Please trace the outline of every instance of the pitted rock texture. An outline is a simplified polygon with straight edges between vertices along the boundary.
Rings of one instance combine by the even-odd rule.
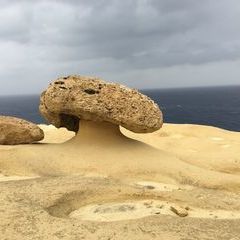
[[[0,144],[3,145],[10,145],[25,144],[29,144],[38,141],[42,140],[44,138],[44,134],[42,130],[35,124],[22,119],[17,118],[8,116],[0,116]]]
[[[155,131],[161,128],[163,121],[162,113],[157,105],[148,97],[140,93],[136,90],[128,88],[119,84],[113,83],[108,83],[96,77],[72,76],[67,76],[69,77],[60,78],[50,84],[47,90],[42,93],[39,108],[41,113],[49,122],[57,127],[65,127],[69,130],[77,132],[78,130],[79,119],[95,121],[104,121],[123,126],[127,129],[137,133],[146,133]]]

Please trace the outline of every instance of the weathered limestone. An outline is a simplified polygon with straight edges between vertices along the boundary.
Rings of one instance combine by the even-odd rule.
[[[75,76],[69,76],[67,77],[60,78],[50,84],[47,90],[42,93],[40,103],[40,112],[49,122],[57,127],[65,127],[70,130],[77,132],[79,125],[79,120],[84,120],[96,122],[108,122],[116,125],[120,125],[131,131],[138,133],[146,133],[155,131],[161,128],[163,121],[162,113],[157,105],[148,97],[140,93],[136,90],[128,88],[119,84],[113,83],[108,83],[98,78],[93,77]]]
[[[6,145],[27,144],[42,140],[44,138],[44,134],[42,130],[35,124],[22,119],[17,118],[8,116],[0,116],[0,144],[5,145]]]

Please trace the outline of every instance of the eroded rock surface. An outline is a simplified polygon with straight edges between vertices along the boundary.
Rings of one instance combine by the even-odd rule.
[[[27,144],[42,140],[44,138],[44,134],[42,130],[35,124],[22,119],[17,118],[8,116],[0,116],[0,144],[3,145],[12,145],[23,144]]]
[[[98,78],[93,77],[75,76],[70,76],[68,77],[60,78],[50,84],[47,90],[42,93],[40,104],[40,111],[42,114],[49,122],[57,127],[65,127],[70,130],[77,132],[78,128],[79,119],[95,121],[104,121],[123,126],[124,127],[136,133],[152,132],[157,130],[162,127],[163,119],[162,114],[158,106],[148,97],[140,93],[136,90],[128,88],[119,84],[113,83],[108,83]]]

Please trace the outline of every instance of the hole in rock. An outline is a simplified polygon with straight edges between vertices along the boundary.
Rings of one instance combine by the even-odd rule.
[[[84,92],[90,95],[97,94],[99,93],[99,91],[92,89],[88,88],[90,89],[85,89]]]
[[[60,84],[61,85],[65,83],[62,81],[58,81],[54,83],[56,84]]]

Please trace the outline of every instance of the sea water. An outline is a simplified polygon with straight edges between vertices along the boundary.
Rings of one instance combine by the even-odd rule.
[[[228,87],[215,87],[193,88],[169,89],[162,89],[142,90],[140,91],[152,98],[157,103],[158,103],[164,115],[164,122],[173,123],[183,123],[198,124],[214,126],[234,131],[240,131],[240,86],[230,86]],[[40,116],[38,108],[39,104],[39,96],[33,95],[26,95],[24,96],[0,96],[0,115],[6,115],[19,117],[38,123],[45,123],[44,119]]]

